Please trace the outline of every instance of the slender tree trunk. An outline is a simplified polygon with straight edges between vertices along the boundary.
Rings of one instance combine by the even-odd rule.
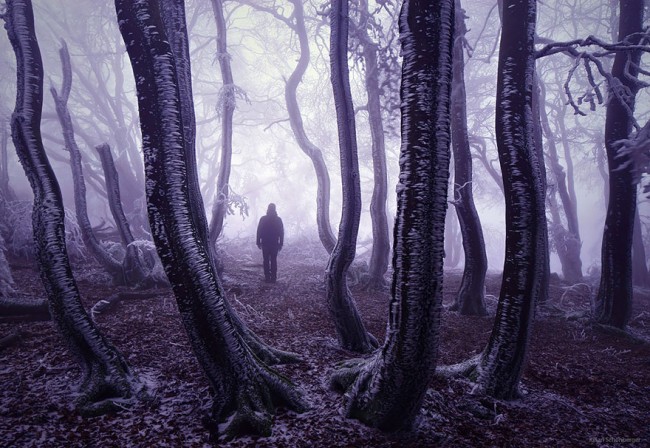
[[[387,337],[384,346],[366,361],[339,371],[332,380],[334,387],[349,390],[346,394],[346,415],[383,430],[409,429],[415,422],[436,364],[439,342],[439,330],[442,302],[444,220],[446,211],[450,153],[450,96],[454,14],[454,0],[406,0],[403,4],[400,19],[400,32],[403,58],[401,92],[402,136],[399,183],[397,187],[397,214],[394,232],[393,273]]]
[[[636,208],[634,219],[634,224],[633,247],[632,253],[633,257],[633,284],[638,286],[645,287],[650,286],[650,274],[649,274],[646,262],[646,253],[643,240],[641,221],[640,219],[638,207]]]
[[[610,200],[608,205],[603,236],[602,251],[602,271],[599,289],[595,298],[594,315],[598,322],[624,329],[629,319],[632,305],[632,244],[634,229],[634,218],[636,207],[636,187],[634,183],[632,169],[627,156],[619,156],[615,143],[630,136],[632,128],[632,118],[630,114],[634,112],[636,94],[639,88],[635,81],[638,75],[639,51],[622,51],[616,53],[611,75],[630,91],[623,100],[610,90],[607,107],[605,127],[605,142],[608,163]],[[619,20],[619,40],[623,40],[631,34],[643,31],[644,0],[621,0]]]
[[[347,271],[355,256],[361,209],[361,197],[354,112],[349,82],[349,74],[347,62],[347,50],[349,19],[348,14],[348,0],[333,0],[330,14],[331,26],[330,48],[331,80],[336,108],[340,154],[343,202],[337,242],[330,256],[325,278],[328,308],[334,321],[339,342],[343,348],[362,353],[368,353],[378,346],[376,340],[366,331],[347,284]]]
[[[519,383],[525,363],[534,307],[540,288],[540,238],[544,235],[539,221],[544,212],[540,191],[541,186],[539,165],[535,151],[532,104],[535,65],[534,54],[534,41],[536,10],[536,0],[504,0],[498,72],[496,122],[497,144],[504,184],[506,211],[506,249],[502,283],[495,322],[490,338],[478,364],[478,382],[481,392],[497,398],[508,399],[517,396]]]
[[[62,336],[79,363],[82,371],[81,392],[77,404],[81,411],[88,414],[96,414],[118,409],[132,402],[136,394],[142,390],[122,355],[104,338],[83,308],[78,289],[71,270],[65,243],[64,212],[60,189],[42,144],[40,127],[43,99],[43,66],[35,33],[33,12],[30,0],[9,0],[4,18],[8,35],[17,58],[17,93],[16,106],[11,120],[12,136],[16,150],[34,194],[34,204],[32,216],[36,253],[42,280],[48,297],[50,313]]]
[[[6,250],[5,241],[3,236],[0,231],[0,298],[4,299],[8,298],[10,294],[14,293],[16,291],[14,289],[15,285],[7,259],[5,254]]]
[[[285,91],[285,99],[291,127],[297,142],[302,151],[309,157],[314,167],[317,181],[317,225],[320,240],[327,252],[331,253],[336,243],[336,239],[332,231],[329,218],[330,198],[330,177],[321,150],[311,142],[305,131],[299,104],[297,100],[297,89],[309,65],[310,57],[309,42],[305,25],[304,13],[302,0],[291,0],[294,7],[293,16],[295,20],[294,30],[298,38],[300,50],[299,58],[296,67],[286,82]]]
[[[379,82],[378,77],[377,44],[371,40],[367,28],[369,20],[368,1],[362,0],[360,6],[360,22],[359,31],[362,41],[362,51],[365,68],[365,83],[367,95],[367,103],[372,144],[373,176],[374,181],[370,209],[372,225],[373,245],[370,259],[368,287],[373,288],[382,288],[386,286],[385,274],[388,268],[390,248],[389,232],[386,205],[388,192],[387,169],[383,122],[381,111]]]
[[[134,241],[129,224],[124,213],[122,206],[119,184],[119,176],[115,166],[110,147],[108,144],[104,143],[95,147],[99,155],[104,175],[106,186],[106,190],[108,198],[109,207],[119,233],[123,246],[126,247]]]
[[[111,276],[116,283],[123,284],[125,281],[121,262],[113,258],[99,242],[94,233],[88,216],[86,198],[86,189],[82,165],[81,154],[75,140],[74,131],[67,104],[71,88],[72,76],[70,59],[66,43],[62,40],[62,46],[59,51],[63,72],[63,81],[60,95],[55,88],[51,87],[50,91],[54,100],[59,121],[61,125],[66,146],[70,156],[70,163],[74,187],[74,198],[77,222],[81,231],[83,242],[96,259]]]
[[[184,125],[175,58],[164,29],[157,0],[115,0],[119,26],[130,57],[136,81],[145,160],[147,206],[155,243],[173,289],[188,337],[196,355],[210,382],[213,392],[213,418],[218,422],[229,421],[225,426],[225,433],[232,436],[246,431],[261,434],[269,434],[271,422],[270,412],[274,404],[282,404],[297,410],[305,409],[300,392],[287,380],[270,369],[257,358],[241,336],[227,308],[223,291],[204,243],[197,238],[199,231],[194,216],[192,198],[185,185],[188,174]],[[211,429],[217,432],[216,423]]]
[[[232,150],[233,116],[235,108],[235,89],[230,61],[230,56],[227,49],[227,30],[222,0],[211,0],[214,15],[217,26],[217,55],[222,75],[221,110],[222,129],[221,140],[222,144],[221,151],[221,160],[217,182],[217,189],[213,205],[210,227],[210,243],[214,248],[218,237],[221,233],[228,206],[229,188],[229,181],[231,168]]]
[[[466,93],[464,78],[464,37],[466,32],[465,19],[465,12],[462,8],[460,0],[455,0],[455,37],[453,53],[453,71],[451,113],[452,145],[454,156],[454,200],[462,237],[465,263],[461,284],[451,309],[456,310],[462,315],[487,315],[485,300],[485,278],[487,270],[487,258],[481,223],[474,204],[473,195],[472,163],[467,126]]]

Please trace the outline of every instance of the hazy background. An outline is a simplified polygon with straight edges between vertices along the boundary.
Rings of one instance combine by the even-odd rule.
[[[234,123],[231,191],[242,196],[249,209],[248,216],[230,215],[225,220],[224,239],[244,239],[253,245],[255,228],[268,203],[275,202],[286,227],[286,244],[298,244],[307,239],[317,239],[315,212],[316,182],[310,159],[298,148],[290,128],[284,100],[284,85],[298,58],[296,37],[282,21],[236,1],[227,2],[228,44],[235,83],[239,91]],[[73,210],[71,175],[49,87],[61,85],[61,67],[58,54],[61,39],[68,41],[73,67],[73,83],[69,106],[83,157],[97,173],[102,173],[93,146],[105,141],[132,166],[138,160],[123,147],[126,141],[138,148],[140,139],[133,75],[118,29],[112,3],[87,0],[34,1],[37,34],[45,66],[45,102],[42,125],[45,146],[61,185],[66,206]],[[581,106],[586,116],[574,115],[572,107],[565,106],[564,82],[575,62],[561,54],[538,60],[538,70],[547,88],[547,100],[556,109],[546,108],[556,138],[564,125],[574,163],[584,271],[598,263],[605,211],[604,186],[597,158],[602,157],[605,105]],[[191,49],[197,132],[197,151],[203,196],[208,214],[212,208],[220,155],[221,124],[217,111],[222,83],[216,53],[216,25],[209,0],[186,2]],[[328,51],[329,29],[319,1],[304,2],[311,48],[311,65],[297,92],[308,136],[323,152],[332,180],[330,219],[336,232],[339,220],[341,199],[336,120],[329,79]],[[472,138],[484,140],[488,157],[498,169],[494,132],[494,102],[498,51],[499,17],[493,1],[462,1],[467,14],[467,40],[473,49],[467,62],[465,76],[468,98],[468,124]],[[594,35],[612,41],[611,3],[599,0],[540,2],[539,6],[538,35],[560,41]],[[483,226],[491,270],[502,270],[504,243],[504,214],[502,193],[480,162],[474,161],[474,194]],[[371,249],[369,205],[373,185],[367,112],[360,109],[356,116],[364,209],[359,236],[359,256]],[[15,59],[5,32],[0,32],[0,125],[6,130],[15,99]],[[395,206],[394,187],[398,170],[399,137],[391,132],[386,139],[390,193],[388,203],[391,224]],[[31,193],[10,141],[9,146],[10,184],[22,200],[31,200]],[[111,220],[108,205],[92,186],[88,186],[89,211],[93,224]],[[351,60],[351,80],[355,106],[362,106],[366,101],[360,62]],[[641,124],[648,120],[650,100],[645,90],[638,95],[636,117]],[[583,69],[578,69],[570,86],[576,98],[587,92]],[[259,0],[257,5],[281,5],[287,17],[293,9],[289,3]],[[386,31],[396,26],[384,12],[380,22]],[[647,237],[648,209],[646,200],[640,208]],[[557,141],[561,164],[565,164],[562,142]],[[559,271],[557,257],[552,254],[552,270]],[[124,127],[117,126],[116,113],[122,116]],[[392,118],[398,126],[399,111],[394,109]]]

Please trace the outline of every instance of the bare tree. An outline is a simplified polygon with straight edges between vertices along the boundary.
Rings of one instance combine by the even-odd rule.
[[[116,0],[115,4],[120,28],[135,74],[146,167],[146,195],[150,222],[158,252],[171,283],[183,321],[193,349],[210,382],[213,392],[213,418],[218,422],[228,421],[224,431],[231,436],[246,431],[269,435],[271,423],[270,412],[274,404],[283,404],[295,410],[305,409],[299,390],[286,379],[270,369],[257,358],[240,333],[228,309],[223,290],[209,255],[205,250],[205,242],[198,239],[199,232],[191,197],[184,185],[188,174],[184,126],[177,74],[176,57],[169,44],[160,14],[160,3],[156,0]]]
[[[461,285],[451,308],[464,315],[487,315],[485,300],[485,277],[487,269],[487,258],[481,223],[474,204],[473,195],[472,162],[467,124],[466,95],[464,76],[464,52],[466,28],[465,23],[465,12],[462,8],[460,0],[456,0],[455,7],[455,34],[453,68],[453,79],[451,113],[452,145],[454,156],[454,203],[461,231],[465,258],[464,270]]]
[[[421,0],[405,0],[399,20],[403,55],[401,94],[402,103],[402,139],[393,260],[394,268],[387,335],[384,346],[366,361],[352,363],[334,376],[332,383],[337,389],[346,390],[346,414],[367,424],[385,430],[407,429],[414,423],[436,364],[439,340],[438,336],[442,303],[443,241],[450,159],[450,96],[454,16],[454,0],[425,1]]]
[[[60,188],[44,149],[40,132],[40,126],[43,98],[43,66],[35,33],[33,12],[30,0],[9,0],[4,18],[8,35],[17,58],[17,100],[11,123],[13,142],[34,194],[33,219],[34,240],[41,277],[48,297],[50,313],[62,336],[79,363],[82,371],[82,377],[77,405],[81,412],[88,414],[97,414],[118,409],[133,402],[143,390],[143,386],[134,375],[125,359],[103,336],[83,308],[78,289],[71,270],[65,243],[64,214]]]
[[[330,255],[325,278],[328,308],[334,321],[339,342],[343,348],[365,354],[377,347],[377,341],[366,331],[347,284],[347,272],[355,256],[361,209],[361,197],[354,111],[349,82],[349,72],[347,60],[348,52],[348,31],[349,27],[348,8],[348,0],[333,0],[330,15],[331,26],[330,49],[331,80],[336,108],[340,153],[343,202],[338,238]]]

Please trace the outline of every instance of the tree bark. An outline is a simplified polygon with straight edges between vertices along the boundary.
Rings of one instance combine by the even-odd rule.
[[[625,88],[630,90],[623,99],[614,94],[611,85],[607,106],[605,128],[605,143],[607,155],[609,176],[609,201],[606,215],[602,246],[602,268],[600,286],[594,302],[594,318],[600,323],[623,329],[627,324],[630,316],[632,304],[632,244],[634,229],[634,218],[636,207],[636,186],[633,180],[632,166],[628,162],[629,156],[620,156],[615,145],[617,141],[628,138],[631,132],[633,119],[630,115],[634,111],[636,95],[639,87],[635,82],[638,72],[637,65],[640,59],[640,50],[617,52],[612,69],[612,76]],[[619,40],[623,40],[631,34],[643,31],[644,0],[621,0],[619,19]]]
[[[229,419],[225,429],[226,434],[232,436],[245,431],[269,435],[271,422],[270,412],[274,404],[282,404],[299,411],[305,408],[300,391],[285,378],[272,371],[257,358],[245,342],[228,312],[223,290],[204,244],[197,236],[199,232],[194,217],[192,201],[186,183],[188,172],[184,136],[182,110],[174,55],[168,41],[160,15],[159,2],[155,0],[116,0],[115,5],[120,29],[130,58],[136,81],[145,162],[147,207],[154,240],[174,292],[185,328],[194,351],[208,378],[213,391],[213,418],[220,423]],[[217,432],[216,423],[211,429]]]
[[[534,52],[534,41],[536,10],[536,0],[504,0],[497,87],[496,131],[498,152],[504,184],[506,212],[506,249],[502,283],[494,326],[487,345],[480,358],[477,370],[479,388],[482,393],[501,399],[509,399],[516,396],[526,357],[534,306],[540,289],[541,257],[540,237],[544,236],[540,223],[544,210],[541,194],[540,170],[535,151],[532,104],[535,65]]]
[[[223,228],[223,224],[228,208],[229,188],[229,181],[231,168],[232,150],[233,117],[236,103],[234,81],[227,46],[227,29],[224,14],[224,8],[222,0],[211,0],[214,15],[217,27],[217,57],[219,61],[223,86],[220,98],[222,132],[221,139],[221,160],[217,182],[217,189],[214,200],[210,228],[210,244],[214,247]]]
[[[373,191],[370,206],[370,213],[372,225],[373,245],[370,260],[368,285],[371,289],[378,288],[384,288],[387,284],[384,276],[388,268],[390,249],[389,231],[386,205],[388,193],[387,166],[385,149],[384,130],[381,112],[380,90],[378,76],[377,45],[369,36],[367,27],[370,19],[368,0],[362,0],[360,4],[360,19],[359,32],[362,42],[362,52],[365,69],[365,84],[367,95],[367,104],[372,144],[373,176]]]
[[[646,253],[643,239],[641,222],[638,207],[636,208],[634,219],[634,229],[632,254],[633,258],[633,266],[632,270],[633,276],[633,284],[638,286],[645,287],[650,286],[650,274],[647,267],[646,260]]]
[[[425,1],[421,0],[406,0],[403,4],[400,19],[400,32],[403,58],[401,92],[402,136],[399,182],[397,188],[397,214],[394,232],[393,271],[387,338],[383,347],[365,362],[340,370],[332,380],[333,386],[346,390],[346,414],[367,424],[385,430],[409,429],[414,424],[430,380],[435,370],[439,341],[439,330],[442,302],[444,220],[446,211],[450,153],[450,96],[454,14],[454,0]]]
[[[16,106],[11,120],[12,136],[16,150],[34,194],[34,205],[32,214],[35,246],[41,276],[48,298],[50,312],[62,336],[79,363],[82,371],[81,392],[77,402],[78,407],[83,413],[96,414],[118,409],[133,402],[142,389],[124,358],[102,335],[84,310],[78,289],[71,270],[65,243],[64,212],[59,186],[44,149],[40,132],[40,127],[43,99],[43,66],[35,33],[32,7],[30,0],[9,0],[4,18],[10,41],[16,55],[17,65],[17,93]]]
[[[361,197],[356,136],[355,118],[349,82],[349,71],[347,63],[347,50],[349,21],[348,12],[348,0],[333,0],[330,16],[331,24],[330,50],[331,80],[336,109],[341,166],[342,192],[343,196],[341,218],[338,237],[336,244],[330,255],[325,277],[327,301],[329,312],[334,322],[339,342],[343,348],[360,353],[368,353],[377,347],[377,342],[366,330],[357,309],[347,283],[347,275],[348,269],[354,259],[361,211]]]
[[[464,78],[464,37],[466,32],[465,19],[465,12],[462,8],[460,0],[455,0],[455,37],[453,53],[453,72],[451,106],[452,145],[454,157],[454,203],[461,231],[465,263],[460,287],[451,310],[458,311],[462,315],[487,315],[485,300],[485,278],[487,270],[487,257],[481,223],[474,204],[473,195],[472,162],[467,125],[466,94]]]
[[[327,252],[331,253],[336,243],[336,239],[332,230],[329,217],[330,199],[330,180],[328,170],[321,151],[316,145],[311,142],[305,131],[299,104],[297,100],[297,89],[309,65],[310,57],[309,42],[305,25],[304,13],[302,0],[291,0],[294,7],[293,15],[295,22],[293,28],[298,38],[300,51],[298,62],[294,70],[287,80],[285,88],[285,99],[291,128],[298,144],[301,149],[310,159],[314,167],[317,181],[317,225],[320,240]]]

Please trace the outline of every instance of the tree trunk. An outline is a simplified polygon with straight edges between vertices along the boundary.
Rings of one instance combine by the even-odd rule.
[[[81,154],[76,142],[71,118],[67,106],[67,102],[70,94],[72,78],[70,58],[66,43],[62,40],[62,46],[59,52],[62,65],[63,79],[60,95],[55,88],[51,86],[50,91],[54,100],[59,121],[61,125],[66,146],[70,156],[70,163],[74,187],[74,200],[77,220],[84,243],[96,259],[111,276],[114,282],[121,284],[125,283],[121,262],[113,258],[100,243],[95,236],[88,216],[86,198],[86,189],[82,165]]]
[[[8,262],[5,255],[6,250],[5,241],[1,232],[0,233],[0,298],[6,298],[14,292],[14,287],[15,285]]]
[[[519,381],[522,374],[526,356],[534,306],[540,289],[541,257],[539,239],[544,236],[540,223],[544,210],[540,192],[541,187],[539,166],[535,152],[532,103],[535,66],[534,53],[534,39],[536,12],[536,0],[504,0],[501,41],[500,46],[496,105],[496,129],[498,153],[504,182],[506,213],[506,249],[502,283],[494,327],[487,345],[480,358],[478,368],[478,383],[481,392],[497,398],[508,399],[517,396]]]
[[[617,96],[610,87],[606,113],[605,136],[609,175],[609,192],[610,199],[607,210],[602,246],[602,268],[600,286],[595,298],[594,315],[598,322],[623,329],[629,320],[632,304],[632,244],[634,229],[634,218],[636,207],[636,186],[633,180],[632,165],[628,162],[629,156],[620,156],[615,145],[617,141],[628,138],[632,129],[632,118],[630,114],[634,112],[636,94],[639,88],[635,81],[638,74],[637,65],[640,59],[640,50],[617,51],[612,69],[612,75],[629,93],[622,99]],[[621,0],[619,20],[619,41],[632,34],[642,31],[644,4],[643,0]]]
[[[650,274],[649,274],[646,262],[646,254],[643,239],[642,230],[638,207],[636,208],[634,219],[634,229],[632,254],[633,258],[633,266],[632,270],[633,274],[633,284],[638,286],[645,287],[650,286]]]
[[[454,156],[454,202],[462,236],[464,255],[464,270],[460,287],[451,309],[457,311],[462,315],[487,315],[485,300],[485,279],[487,268],[487,259],[481,223],[473,201],[472,163],[467,126],[466,95],[464,76],[464,37],[466,32],[465,19],[465,12],[462,8],[460,0],[455,0],[455,37],[453,53],[453,72],[451,106],[452,145]]]
[[[81,392],[77,404],[82,413],[95,414],[118,409],[132,402],[141,388],[121,354],[104,338],[83,308],[77,286],[72,273],[65,244],[64,211],[59,186],[44,149],[40,132],[40,126],[43,98],[43,66],[35,33],[32,7],[30,0],[9,0],[4,18],[8,35],[17,58],[17,94],[16,107],[11,119],[12,136],[16,150],[34,194],[34,204],[32,216],[36,254],[42,279],[48,298],[50,312],[65,341],[79,362],[82,372]]]
[[[341,166],[342,192],[343,196],[341,220],[337,242],[330,255],[325,277],[327,301],[329,310],[335,325],[339,343],[343,348],[360,353],[368,353],[378,346],[376,340],[366,331],[347,284],[347,271],[355,256],[361,209],[361,198],[355,120],[349,82],[349,72],[347,62],[347,49],[349,20],[348,15],[348,0],[333,0],[330,17],[331,23],[330,52],[331,80],[336,108]]]
[[[299,411],[305,408],[299,390],[283,377],[271,370],[256,357],[241,336],[227,309],[224,293],[203,242],[197,238],[198,232],[192,208],[192,199],[185,185],[188,173],[181,102],[174,55],[169,45],[160,14],[158,0],[115,0],[118,22],[130,58],[136,81],[145,162],[147,207],[155,244],[173,289],[185,328],[194,351],[210,382],[213,392],[213,418],[219,422],[228,421],[224,431],[231,436],[246,431],[269,435],[271,422],[270,412],[274,404],[282,404]],[[217,432],[216,423],[211,429]]]
[[[386,159],[383,121],[381,113],[380,92],[378,76],[377,44],[371,40],[367,30],[369,19],[368,0],[362,0],[360,6],[360,20],[359,31],[362,41],[362,52],[365,69],[365,84],[367,95],[367,103],[372,144],[373,176],[373,191],[370,206],[370,213],[372,224],[373,245],[369,265],[369,271],[368,288],[382,288],[386,286],[385,274],[388,268],[390,249],[390,243],[386,205],[388,192]]]
[[[228,206],[229,188],[229,180],[231,168],[232,150],[233,116],[235,108],[235,88],[230,61],[230,56],[227,49],[227,31],[222,0],[211,0],[214,15],[217,26],[217,57],[220,65],[223,87],[220,95],[221,105],[222,134],[221,139],[222,144],[221,153],[221,160],[217,182],[217,189],[213,205],[210,227],[210,246],[215,247],[217,239],[221,233]]]
[[[118,173],[115,167],[109,144],[104,143],[95,147],[99,155],[104,175],[109,206],[112,215],[119,233],[123,246],[126,247],[134,241],[129,224],[124,213],[122,206],[119,184],[119,178]]]
[[[346,414],[367,424],[385,430],[409,429],[415,422],[435,367],[439,343],[439,330],[442,302],[444,220],[446,211],[450,153],[450,96],[454,14],[454,0],[425,1],[421,0],[406,0],[403,4],[400,19],[400,32],[403,57],[401,90],[402,136],[399,183],[397,187],[397,212],[393,253],[393,275],[387,336],[384,346],[365,362],[337,372],[332,381],[335,387],[346,389]]]
[[[286,82],[285,91],[285,99],[291,127],[297,142],[302,151],[309,157],[314,167],[317,181],[317,225],[320,240],[327,252],[331,253],[336,243],[335,237],[332,231],[329,218],[330,196],[330,177],[321,150],[310,141],[305,131],[301,113],[297,98],[297,89],[309,65],[310,57],[309,42],[306,30],[302,0],[291,0],[294,7],[293,15],[295,22],[294,30],[298,38],[300,49],[300,54],[296,67]]]

